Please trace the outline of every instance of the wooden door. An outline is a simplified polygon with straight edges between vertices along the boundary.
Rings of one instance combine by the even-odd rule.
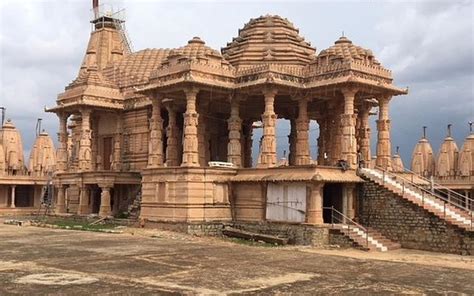
[[[272,221],[297,222],[305,222],[306,200],[306,185],[303,183],[269,183],[267,189],[267,200],[266,219]]]

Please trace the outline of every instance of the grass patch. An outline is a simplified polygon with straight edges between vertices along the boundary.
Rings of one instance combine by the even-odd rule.
[[[108,222],[102,222],[97,224],[91,225],[89,224],[95,221],[81,221],[65,219],[47,219],[39,222],[43,224],[53,225],[60,229],[77,230],[88,231],[103,232],[107,230],[111,230],[115,229],[118,225],[114,223]]]

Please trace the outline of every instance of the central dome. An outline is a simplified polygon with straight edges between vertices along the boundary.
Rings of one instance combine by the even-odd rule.
[[[239,35],[236,37],[221,50],[224,57],[234,66],[249,66],[268,63],[273,64],[306,65],[315,58],[316,49],[312,47],[310,43],[305,41],[305,39],[299,35],[299,30],[295,28],[291,22],[279,16],[266,15],[255,19],[251,19],[243,28],[239,30]]]

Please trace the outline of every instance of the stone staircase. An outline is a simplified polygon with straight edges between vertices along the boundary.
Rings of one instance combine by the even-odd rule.
[[[384,252],[401,248],[400,244],[392,241],[383,236],[380,232],[370,228],[364,228],[356,226],[345,224],[334,224],[332,228],[337,230],[348,238],[354,243],[361,249],[369,251],[377,251]]]
[[[415,184],[392,173],[375,169],[363,168],[359,170],[359,174],[367,179],[392,192],[410,202],[424,209],[450,224],[468,231],[474,231],[472,216],[472,211],[460,208],[454,204],[444,199],[439,195],[431,192],[427,189]]]

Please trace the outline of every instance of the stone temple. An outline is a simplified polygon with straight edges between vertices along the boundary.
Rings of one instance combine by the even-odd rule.
[[[149,224],[198,225],[202,230],[208,225],[231,223],[241,227],[280,229],[284,224],[327,237],[336,223],[339,231],[358,241],[345,225],[357,225],[364,241],[375,241],[373,248],[387,249],[381,241],[367,236],[369,230],[387,237],[387,244],[398,242],[407,247],[454,252],[473,252],[472,207],[467,197],[458,203],[444,201],[447,191],[442,187],[436,195],[432,184],[416,174],[404,172],[400,156],[392,154],[389,110],[391,100],[408,92],[394,85],[391,72],[378,61],[371,50],[360,47],[344,36],[337,39],[331,47],[319,51],[301,36],[297,28],[287,19],[274,15],[266,15],[248,21],[221,51],[209,47],[201,38],[195,36],[180,48],[132,50],[124,26],[124,20],[116,14],[106,13],[95,6],[92,31],[82,64],[76,77],[58,96],[56,106],[46,109],[59,117],[59,143],[55,156],[50,138],[45,134],[39,134],[27,171],[22,156],[21,139],[9,120],[3,127],[1,135],[9,135],[3,141],[2,171],[0,193],[7,208],[16,184],[40,195],[48,173],[54,168],[52,180],[55,187],[54,214],[116,216],[139,207],[139,218]],[[458,240],[456,246],[437,246],[410,236],[412,231],[401,232],[404,215],[419,216],[446,224],[451,232],[442,234]],[[283,160],[277,158],[276,119],[287,119],[291,124],[288,158]],[[309,130],[311,120],[319,125],[319,137],[316,143],[310,143]],[[465,172],[470,176],[470,191],[473,187],[474,161],[470,156]],[[370,131],[369,116],[376,116],[377,130]],[[310,145],[317,145],[317,157],[311,158]],[[376,151],[371,151],[371,137],[377,142]],[[262,129],[262,137],[258,140],[253,132]],[[27,205],[36,207],[39,201],[35,199]]]

